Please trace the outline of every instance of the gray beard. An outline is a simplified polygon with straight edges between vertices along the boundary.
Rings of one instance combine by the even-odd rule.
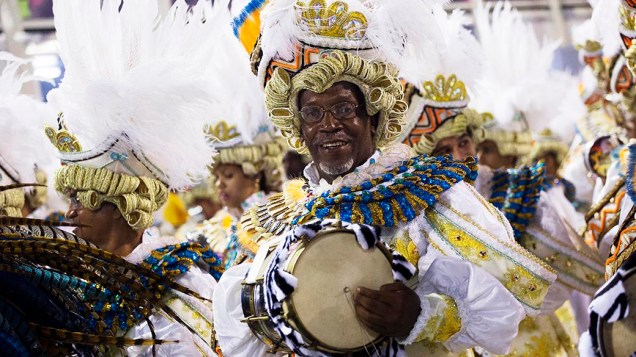
[[[354,161],[352,157],[350,160],[343,164],[335,166],[334,165],[330,165],[327,163],[320,163],[319,166],[322,171],[327,174],[333,176],[339,176],[349,171],[353,167],[354,163]]]

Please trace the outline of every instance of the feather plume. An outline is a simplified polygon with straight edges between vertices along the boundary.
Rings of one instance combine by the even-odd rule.
[[[224,90],[215,93],[219,102],[223,103],[221,115],[208,121],[212,126],[220,121],[236,127],[241,136],[241,144],[262,143],[258,141],[269,141],[274,134],[275,130],[265,111],[264,94],[256,76],[252,72],[250,68],[249,54],[244,49],[239,39],[235,38],[231,25],[232,19],[231,14],[227,6],[227,1],[216,1],[213,8],[207,10],[215,12],[215,22],[210,21],[208,26],[210,35],[206,40],[214,43],[218,48],[214,56],[210,57],[208,65],[219,82],[225,84]]]
[[[482,71],[483,59],[483,53],[477,40],[468,29],[464,27],[466,19],[464,13],[457,10],[448,15],[441,5],[433,9],[435,24],[426,24],[437,29],[438,40],[429,38],[425,45],[418,48],[417,55],[411,57],[412,63],[400,68],[400,75],[409,82],[418,85],[427,80],[432,80],[439,74],[446,76],[454,74],[469,88],[473,88]]]
[[[477,30],[485,56],[484,76],[479,83],[479,94],[474,98],[473,103],[476,109],[493,113],[498,125],[503,128],[516,131],[527,128],[527,124],[517,120],[520,112],[527,112],[544,105],[528,93],[532,92],[536,94],[545,89],[550,80],[549,75],[554,52],[560,42],[541,42],[536,38],[532,25],[523,22],[520,14],[507,2],[498,2],[494,7],[491,20],[489,16],[491,6],[480,1],[475,12]]]
[[[404,0],[400,1],[384,0],[352,0],[346,2],[350,11],[358,11],[365,15],[368,25],[363,39],[349,42],[346,49],[354,51],[374,48],[373,55],[366,55],[367,59],[387,61],[399,67],[403,67],[412,62],[414,56],[418,56],[418,51],[422,46],[441,39],[442,29],[437,26],[434,20],[433,7],[449,2],[440,0]],[[262,39],[263,58],[268,59],[276,57],[288,60],[292,59],[293,51],[301,39],[311,44],[317,37],[302,27],[297,20],[297,0],[279,0],[270,2],[262,12]],[[327,1],[328,6],[334,1]]]
[[[16,184],[6,185],[0,186],[0,192],[9,190],[17,188],[30,187],[37,186],[41,187],[44,186],[44,185],[32,183],[18,183],[20,184]],[[0,217],[0,219],[2,218],[6,218],[4,217]]]
[[[37,226],[56,227],[86,227],[86,225],[76,223],[66,222],[49,221],[45,220],[30,218],[16,217],[2,216],[0,219],[0,226],[31,225]]]
[[[167,289],[174,289],[196,298],[203,299],[197,294],[174,282],[168,275],[160,276],[148,267],[135,265],[119,257],[95,247],[68,233],[54,237],[39,236],[35,226],[10,226],[11,221],[3,219],[0,228],[0,250],[4,251],[0,259],[0,325],[9,318],[4,330],[21,332],[20,338],[23,342],[27,336],[31,340],[30,345],[37,346],[40,342],[48,355],[58,351],[59,343],[66,344],[72,349],[76,345],[103,346],[112,345],[119,346],[159,344],[173,342],[153,339],[132,339],[111,337],[146,318],[151,314],[160,311],[188,328],[174,311],[163,302],[161,292]],[[36,220],[18,220],[18,223],[44,223]],[[34,304],[32,309],[24,308],[29,302]],[[10,302],[10,306],[3,304],[4,300]],[[9,306],[20,307],[19,311]],[[46,341],[56,341],[52,345]],[[4,335],[0,342],[6,341]]]
[[[572,27],[572,31],[571,31],[573,43],[576,46],[584,45],[588,40],[596,41],[600,43],[600,34],[591,19],[587,19],[587,20],[578,25]]]
[[[268,3],[262,11],[261,36],[263,55],[264,58],[273,58],[277,56],[284,59],[291,59],[294,49],[298,43],[296,36],[297,32],[296,15],[296,0],[275,0]]]
[[[0,76],[0,125],[2,129],[0,133],[0,165],[6,173],[0,172],[0,184],[35,182],[35,168],[48,166],[55,161],[55,157],[44,134],[44,125],[48,117],[53,114],[46,104],[29,96],[20,94],[24,84],[31,81],[39,81],[44,79],[29,74],[25,69],[29,61],[18,58],[6,52],[0,52],[0,62],[4,62],[4,68]]]
[[[619,53],[621,49],[620,30],[620,22],[621,24],[619,8],[621,0],[598,0],[596,5],[593,5],[593,11],[591,20],[595,30],[598,34],[600,40],[603,47],[604,56],[610,57]]]
[[[213,21],[202,8],[208,1],[203,1],[191,8],[182,0],[177,1],[163,19],[159,15],[156,0],[138,0],[134,1],[104,0],[101,6],[99,1],[70,0],[55,0],[53,7],[61,57],[66,67],[66,74],[59,88],[50,93],[49,98],[64,115],[66,125],[78,138],[85,150],[93,149],[110,137],[118,137],[125,149],[142,154],[166,176],[161,181],[167,181],[170,187],[178,189],[191,185],[206,174],[214,152],[208,145],[202,130],[206,122],[220,108],[214,92],[224,90],[207,68],[208,59],[215,55],[215,47],[202,39],[210,35],[205,21]]]
[[[125,346],[143,346],[176,343],[180,341],[153,339],[134,339],[122,337],[117,337],[97,335],[71,331],[35,325],[34,328],[38,333],[39,337],[43,339],[56,341],[64,343],[86,345],[102,345]]]
[[[524,113],[530,130],[535,133],[539,133],[545,129],[549,129],[565,143],[569,143],[573,140],[576,133],[576,121],[587,113],[587,109],[581,99],[578,88],[578,78],[564,72],[559,72],[555,71],[550,74],[543,86],[537,86],[527,93],[535,104],[531,105]]]

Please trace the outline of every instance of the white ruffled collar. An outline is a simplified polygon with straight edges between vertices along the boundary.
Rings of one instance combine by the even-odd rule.
[[[377,177],[414,156],[413,152],[409,146],[402,144],[395,144],[381,150],[377,149],[375,153],[363,164],[358,167],[352,172],[344,176],[336,178],[330,185],[325,179],[320,177],[314,162],[311,162],[304,170],[304,176],[308,181],[311,191],[315,194],[319,195],[325,191],[336,190],[342,187],[349,186],[354,186]]]

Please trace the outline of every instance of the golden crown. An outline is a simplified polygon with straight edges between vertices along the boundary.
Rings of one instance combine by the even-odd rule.
[[[336,1],[327,7],[326,0],[311,0],[308,5],[304,2],[297,2],[296,7],[301,10],[299,22],[311,32],[319,36],[353,40],[359,40],[364,38],[368,27],[368,23],[365,15],[358,11],[349,12],[349,7],[347,3],[340,1]]]
[[[63,114],[60,113],[57,120],[59,125],[59,130],[55,130],[55,129],[47,125],[45,128],[45,133],[53,145],[61,152],[65,152],[69,153],[74,152],[80,152],[82,149],[80,144],[78,140],[75,135],[71,134],[66,128],[64,124],[63,118]]]
[[[633,9],[623,5],[620,9],[620,13],[622,24],[627,30],[634,31],[636,30],[636,14]]]
[[[586,43],[576,45],[576,49],[584,51],[588,53],[594,53],[598,52],[602,50],[602,45],[600,42],[593,40],[589,40],[589,39],[584,42]]]
[[[225,121],[221,121],[215,125],[209,125],[206,130],[207,134],[220,142],[226,142],[241,136],[240,134],[235,126],[229,126]]]
[[[468,100],[468,95],[464,83],[458,79],[454,74],[447,77],[440,75],[437,76],[434,81],[425,81],[422,86],[423,89],[422,94],[424,98],[432,101],[441,103],[450,102],[464,101]]]

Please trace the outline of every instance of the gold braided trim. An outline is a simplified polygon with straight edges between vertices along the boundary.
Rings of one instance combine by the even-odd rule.
[[[282,161],[287,149],[287,141],[283,138],[279,137],[272,141],[263,144],[247,145],[242,145],[229,148],[219,149],[219,153],[215,159],[215,164],[231,164],[240,165],[245,175],[256,175],[264,171],[268,191],[279,191],[282,185],[283,177],[283,172]]]
[[[414,146],[414,150],[419,154],[425,154],[430,155],[435,149],[437,145],[441,140],[466,133],[471,129],[480,125],[483,121],[483,114],[471,109],[464,109],[462,113],[453,118],[449,119],[444,122],[433,132],[422,135],[420,141]]]
[[[358,86],[364,95],[367,113],[372,116],[379,113],[379,120],[375,140],[376,147],[385,147],[397,139],[404,129],[405,125],[404,117],[407,109],[402,86],[397,77],[397,69],[389,64],[365,60],[358,56],[351,53],[340,51],[335,51],[328,56],[322,58],[315,64],[302,70],[291,78],[288,72],[279,67],[273,73],[265,88],[266,106],[270,118],[273,123],[287,140],[290,146],[302,154],[307,153],[307,149],[301,137],[300,130],[300,119],[298,109],[298,95],[303,90],[310,90],[321,94],[335,83],[343,81],[350,82]]]
[[[497,144],[500,154],[504,156],[509,156],[522,157],[527,155],[531,152],[533,139],[530,131],[523,131],[519,132],[507,131],[499,129],[487,129],[483,127],[474,129],[473,136],[476,144],[489,140],[493,141]]]
[[[103,168],[92,168],[75,165],[63,166],[56,174],[54,186],[58,192],[66,193],[70,189],[77,190],[77,198],[84,207],[91,210],[98,210],[105,201],[116,205],[122,215],[134,230],[149,228],[153,222],[152,214],[156,211],[166,202],[168,194],[168,188],[158,180],[146,177],[137,177],[124,174],[119,174]]]
[[[22,217],[22,209],[24,205],[25,201],[25,195],[22,189],[17,188],[4,191],[0,191],[0,216]]]

